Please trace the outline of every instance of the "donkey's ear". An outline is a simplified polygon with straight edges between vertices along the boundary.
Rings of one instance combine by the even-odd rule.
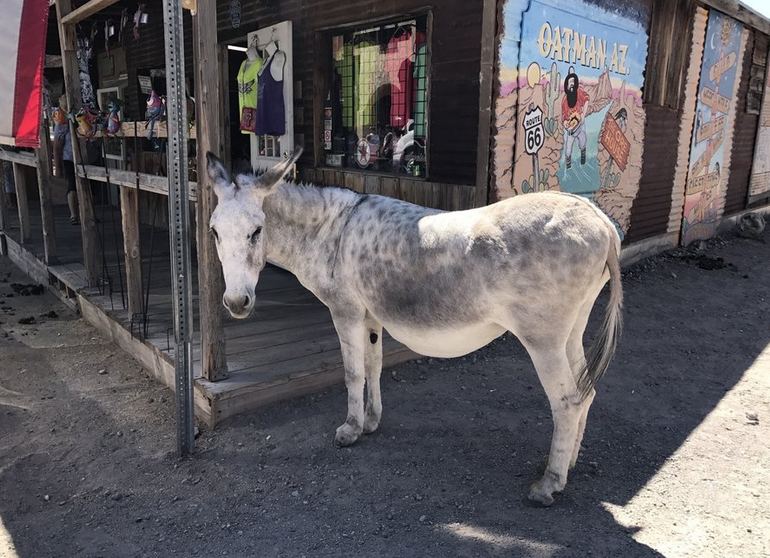
[[[230,175],[224,167],[221,160],[212,153],[207,151],[207,170],[209,177],[213,183],[213,188],[217,198],[222,199],[229,194],[234,187]]]
[[[286,174],[289,172],[302,153],[303,149],[299,146],[289,158],[268,169],[260,175],[250,174],[238,174],[235,179],[238,186],[242,188],[248,188],[261,200],[272,191],[274,187],[281,183]]]
[[[271,190],[275,186],[281,182],[299,158],[303,151],[302,147],[297,147],[289,158],[277,164],[261,175],[257,177],[256,184],[259,188]]]

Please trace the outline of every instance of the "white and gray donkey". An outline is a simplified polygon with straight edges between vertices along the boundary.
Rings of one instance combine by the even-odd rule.
[[[288,270],[329,308],[340,341],[348,396],[347,420],[336,430],[336,442],[346,446],[378,428],[382,411],[380,391],[383,327],[397,340],[419,354],[436,357],[457,357],[474,351],[510,330],[528,350],[550,404],[555,426],[545,475],[532,485],[528,498],[548,506],[565,486],[569,468],[576,462],[596,381],[605,372],[614,353],[621,326],[622,289],[619,262],[620,239],[610,220],[586,199],[566,194],[546,193],[519,196],[484,207],[464,211],[442,212],[386,197],[361,194],[342,188],[291,184],[283,179],[299,156],[300,152],[261,175],[238,175],[233,181],[218,159],[208,153],[208,173],[219,201],[210,221],[227,287],[222,301],[234,318],[247,318],[255,306],[255,288],[266,261]],[[594,302],[608,279],[611,285],[610,303],[595,344],[584,354],[582,338]]]

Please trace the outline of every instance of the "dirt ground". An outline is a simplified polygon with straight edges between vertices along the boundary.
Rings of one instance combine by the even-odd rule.
[[[383,374],[384,417],[380,430],[349,449],[333,446],[334,429],[344,420],[346,399],[342,386],[242,416],[201,434],[194,459],[175,458],[173,394],[149,378],[141,367],[48,294],[23,296],[11,284],[28,282],[6,259],[0,259],[0,494],[0,557],[247,556],[465,557],[486,556],[672,556],[757,557],[770,555],[770,331],[770,244],[739,238],[713,241],[702,255],[673,253],[648,260],[624,272],[626,329],[615,360],[601,384],[589,418],[584,451],[565,491],[550,509],[531,507],[524,499],[529,485],[541,471],[550,440],[551,421],[545,397],[521,345],[508,336],[464,359],[414,361]]]

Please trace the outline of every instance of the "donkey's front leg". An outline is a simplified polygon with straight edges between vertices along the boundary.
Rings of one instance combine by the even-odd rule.
[[[332,318],[339,337],[345,372],[345,380],[348,396],[348,411],[346,421],[336,430],[335,441],[342,446],[348,446],[356,442],[362,433],[364,421],[365,352],[365,324],[363,311],[358,315],[352,314],[348,311],[341,313],[337,313],[332,310]]]
[[[378,428],[382,413],[382,409],[380,385],[380,379],[382,368],[382,326],[369,315],[366,319],[365,344],[365,366],[367,393],[367,397],[363,429],[364,433],[372,433]]]

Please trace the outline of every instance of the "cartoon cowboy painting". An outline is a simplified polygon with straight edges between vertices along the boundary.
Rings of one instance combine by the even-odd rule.
[[[567,170],[571,168],[575,140],[577,139],[581,155],[581,165],[586,164],[586,143],[587,139],[585,127],[585,119],[588,107],[589,96],[580,86],[578,77],[573,67],[570,65],[569,72],[564,81],[564,89],[565,95],[562,101],[562,120],[564,127],[564,139]]]

